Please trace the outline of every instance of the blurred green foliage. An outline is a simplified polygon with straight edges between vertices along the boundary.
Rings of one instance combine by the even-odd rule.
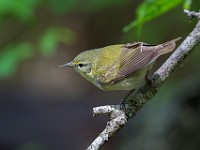
[[[141,29],[142,24],[155,18],[170,10],[175,7],[183,3],[184,9],[189,9],[192,2],[192,0],[175,0],[171,1],[167,0],[146,0],[137,8],[136,13],[136,19],[128,25],[123,29],[124,32],[128,32],[131,29],[137,26]]]
[[[59,2],[55,0],[44,1],[42,0],[0,0],[0,12],[1,28],[7,25],[5,22],[9,20],[13,20],[19,24],[29,29],[30,28],[39,24],[40,15],[38,15],[38,10],[44,10],[41,8],[47,8],[51,10],[52,15],[59,15],[66,14],[72,11],[77,9],[85,11],[98,11],[105,8],[126,4],[128,3],[128,0],[120,1],[122,0],[108,0],[110,1],[102,0],[89,0],[85,1],[77,0],[59,0]],[[74,41],[76,37],[74,31],[67,27],[63,27],[57,26],[55,21],[54,25],[48,24],[47,29],[43,31],[38,38],[37,45],[30,41],[28,43],[22,40],[13,41],[17,33],[9,33],[11,37],[9,41],[0,44],[0,78],[5,78],[15,74],[20,63],[22,61],[29,58],[34,56],[36,54],[34,51],[39,49],[40,54],[45,57],[49,57],[53,55],[56,51],[58,44],[61,42],[68,45]],[[137,26],[141,27],[144,23],[153,19],[181,4],[183,4],[183,7],[189,9],[193,0],[176,0],[172,1],[166,0],[144,0],[139,6],[136,11],[136,18],[133,22],[126,26],[123,30],[127,32],[134,27]]]
[[[16,17],[22,21],[24,22],[35,16],[35,11],[41,0],[0,0],[0,15],[1,19],[5,19],[8,15],[11,15]]]
[[[16,71],[21,61],[26,59],[30,58],[33,54],[32,44],[28,43],[21,43],[17,44],[13,44],[6,47],[4,49],[1,55],[0,56],[0,78],[4,78],[14,74]]]
[[[94,0],[96,1],[92,0],[88,0],[88,2],[86,6],[85,4],[86,8],[87,9],[91,10],[96,11],[107,8],[107,7],[111,7],[119,5],[123,5],[123,4],[127,3],[128,0],[122,0],[124,1],[120,0],[107,0],[109,1],[103,0]]]
[[[49,5],[51,9],[52,9],[55,14],[65,13],[70,11],[74,9],[78,4],[79,0],[59,0],[59,2],[55,0],[49,0],[47,5]]]
[[[39,44],[40,52],[45,56],[50,56],[54,54],[56,50],[57,44],[60,42],[62,42],[66,44],[69,44],[75,40],[75,33],[71,30],[67,28],[61,27],[49,27],[40,38],[39,40]]]
[[[192,2],[192,0],[185,0],[184,5],[183,3],[183,8],[186,9],[190,9]]]

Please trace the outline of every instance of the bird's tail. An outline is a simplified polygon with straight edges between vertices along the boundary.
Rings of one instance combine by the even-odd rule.
[[[176,44],[176,40],[177,41],[181,39],[181,37],[178,37],[178,38],[171,40],[159,45],[158,46],[160,50],[159,53],[160,51],[160,55],[161,55],[171,52],[175,49]]]

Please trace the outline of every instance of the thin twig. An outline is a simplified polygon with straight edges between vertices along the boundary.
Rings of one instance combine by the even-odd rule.
[[[184,60],[200,41],[200,12],[196,12],[187,10],[183,10],[189,18],[197,18],[198,20],[196,26],[193,30],[185,39],[169,58],[167,60],[154,74],[152,78],[151,77],[150,82],[147,83],[141,88],[136,91],[132,92],[126,99],[123,107],[120,105],[114,105],[102,106],[94,108],[93,109],[94,116],[95,115],[105,114],[110,115],[111,120],[107,123],[106,127],[99,135],[91,144],[87,149],[88,150],[98,150],[113,136],[126,124],[129,118],[133,117],[142,106],[148,101],[157,93],[158,89],[166,79],[183,60]]]

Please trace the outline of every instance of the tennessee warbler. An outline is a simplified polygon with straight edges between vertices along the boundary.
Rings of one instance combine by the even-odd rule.
[[[118,44],[92,50],[85,51],[79,54],[75,57],[73,61],[66,63],[59,67],[68,67],[68,66],[72,67],[86,79],[102,90],[128,90],[137,89],[145,84],[149,70],[151,70],[152,67],[157,58],[162,55],[170,52],[174,50],[176,43],[180,38],[180,37],[158,45],[147,44],[142,42],[138,42],[125,44]]]

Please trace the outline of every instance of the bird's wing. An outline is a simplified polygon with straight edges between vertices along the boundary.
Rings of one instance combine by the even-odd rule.
[[[177,38],[159,45],[152,45],[141,42],[130,43],[126,44],[121,47],[122,49],[121,55],[118,61],[120,61],[120,64],[117,69],[119,71],[116,73],[114,75],[112,71],[109,71],[106,77],[106,83],[114,83],[127,77],[131,75],[137,71],[151,64],[161,55],[171,52],[175,48],[176,44],[175,42],[181,39],[180,38]]]
[[[123,79],[129,76],[138,70],[139,70],[152,63],[159,55],[158,47],[154,45],[149,45],[145,43],[139,42],[131,44],[126,44],[122,47],[122,51],[120,59],[120,64],[117,75],[115,77],[111,77],[112,80],[109,81],[112,83],[113,83]]]

